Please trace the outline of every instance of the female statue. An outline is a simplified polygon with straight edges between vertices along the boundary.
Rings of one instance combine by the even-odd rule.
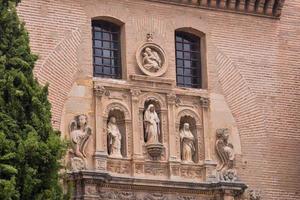
[[[160,127],[159,125],[160,121],[158,116],[155,110],[155,108],[153,104],[150,104],[146,110],[144,115],[145,131],[145,137],[147,141],[147,144],[155,144],[159,143]]]
[[[157,52],[148,47],[147,47],[144,52],[143,55],[143,64],[144,68],[149,69],[147,70],[152,70],[156,72],[157,71],[161,68],[161,60]]]
[[[185,123],[184,122],[183,127],[180,131],[180,140],[182,145],[181,154],[182,160],[186,162],[193,162],[193,158],[192,160],[193,155],[195,152],[194,139],[195,141],[194,136],[190,130],[189,123]]]
[[[118,127],[116,123],[116,118],[114,117],[110,117],[109,121],[107,125],[108,143],[109,152],[110,156],[120,158],[122,157],[121,152],[121,141],[122,137]]]

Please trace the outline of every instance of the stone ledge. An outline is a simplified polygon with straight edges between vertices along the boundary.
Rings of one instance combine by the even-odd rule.
[[[68,172],[68,180],[84,183],[94,184],[101,187],[141,190],[147,189],[147,191],[177,192],[200,193],[209,193],[220,192],[226,190],[230,190],[238,194],[242,194],[247,187],[244,183],[239,181],[233,182],[222,182],[218,181],[214,182],[196,182],[173,180],[155,180],[143,178],[125,177],[117,176],[113,176],[108,173],[93,171],[86,170],[82,171]]]

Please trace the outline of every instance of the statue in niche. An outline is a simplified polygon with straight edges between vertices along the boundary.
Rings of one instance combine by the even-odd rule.
[[[108,144],[109,152],[111,157],[122,158],[121,149],[121,141],[122,137],[116,122],[116,118],[114,117],[110,117],[109,121],[107,125]]]
[[[221,180],[228,181],[235,181],[237,178],[237,173],[234,167],[235,154],[234,151],[233,146],[232,144],[228,142],[229,136],[229,130],[227,129],[217,129],[216,133],[217,137],[216,144],[216,151],[218,156],[221,161],[220,166],[216,169],[219,173],[219,177]]]
[[[146,110],[144,114],[145,133],[145,137],[147,142],[147,144],[155,144],[159,143],[160,129],[160,121],[158,116],[155,110],[155,108],[153,104],[150,104]]]
[[[159,70],[162,66],[162,62],[160,56],[159,58],[159,54],[156,51],[151,49],[150,47],[146,47],[142,55],[143,57],[142,61],[143,65],[144,68],[150,71],[154,71],[155,72]]]
[[[87,116],[83,114],[76,116],[70,123],[69,127],[70,137],[72,149],[70,152],[74,155],[71,159],[71,163],[73,171],[74,170],[80,170],[85,168],[86,166],[86,156],[85,149],[89,138],[91,134],[91,129],[87,124]]]
[[[190,130],[190,126],[189,123],[184,123],[182,128],[180,131],[180,139],[182,148],[181,149],[181,153],[182,161],[192,163],[193,161],[193,159],[192,158],[195,153],[195,146],[194,144],[195,140],[194,136]]]

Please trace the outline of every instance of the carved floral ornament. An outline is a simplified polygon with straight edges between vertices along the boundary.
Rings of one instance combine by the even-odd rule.
[[[147,38],[147,42],[144,43],[137,49],[136,56],[137,63],[141,71],[145,74],[149,76],[152,76],[157,77],[162,75],[166,72],[167,68],[167,58],[165,53],[163,49],[157,44],[151,41],[153,40],[152,33],[150,36],[148,33]]]

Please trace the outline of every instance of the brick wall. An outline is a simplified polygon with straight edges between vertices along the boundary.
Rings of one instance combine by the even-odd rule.
[[[239,173],[242,180],[249,184],[250,188],[262,190],[263,199],[278,199],[291,200],[300,199],[300,148],[298,144],[300,140],[300,61],[299,57],[300,47],[300,2],[296,0],[286,1],[280,20],[197,9],[171,5],[130,0],[126,1],[108,0],[23,0],[18,8],[20,16],[25,22],[30,34],[32,50],[40,56],[35,69],[36,76],[42,84],[50,82],[50,100],[52,104],[53,123],[56,128],[60,127],[61,117],[66,99],[73,83],[80,78],[92,78],[92,59],[90,29],[90,18],[97,16],[110,16],[116,18],[125,23],[126,69],[128,73],[138,73],[135,62],[135,50],[148,32],[154,32],[154,37],[165,49],[169,57],[169,70],[166,75],[171,78],[175,78],[174,67],[174,30],[181,27],[192,27],[206,33],[207,39],[207,59],[209,93],[223,93],[237,123],[240,133],[242,152],[239,167]]]

